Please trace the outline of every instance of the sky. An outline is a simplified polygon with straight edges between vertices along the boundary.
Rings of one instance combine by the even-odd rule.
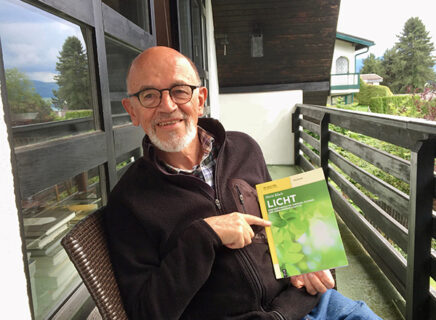
[[[430,34],[432,41],[436,48],[436,0],[367,0],[363,1],[353,0],[341,0],[337,31],[376,42],[374,46],[370,47],[369,53],[373,53],[377,57],[382,57],[386,50],[392,48],[398,40],[397,35],[400,35],[407,20],[412,17],[419,17]],[[432,54],[436,57],[436,49]],[[365,55],[360,56],[365,58]]]
[[[85,48],[82,35],[79,26],[64,20],[17,0],[0,0],[0,35],[3,49],[5,68],[17,67],[21,71],[26,73],[30,79],[53,83],[53,77],[56,73],[55,67],[58,55],[66,38],[73,35],[79,38]],[[396,35],[400,34],[406,21],[411,17],[420,17],[431,37],[432,41],[436,45],[436,0],[367,0],[363,1],[353,0],[341,0],[337,31],[374,41],[375,45],[371,47],[369,53],[374,53],[377,57],[381,57],[385,51],[393,46],[397,40]],[[360,58],[366,58],[363,54]]]
[[[79,26],[69,22],[19,1],[13,0],[0,0],[0,34],[5,68],[17,68],[22,72],[26,73],[29,79],[47,82],[54,82],[53,77],[56,73],[55,67],[59,53],[65,40],[69,36],[75,36],[79,38],[84,46],[83,37]]]

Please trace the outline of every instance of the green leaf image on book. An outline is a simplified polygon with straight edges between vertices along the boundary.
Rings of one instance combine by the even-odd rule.
[[[344,266],[348,264],[339,230],[322,169],[317,169],[301,174],[256,185],[263,218],[272,221],[272,226],[267,228],[267,235],[276,278],[280,278]]]

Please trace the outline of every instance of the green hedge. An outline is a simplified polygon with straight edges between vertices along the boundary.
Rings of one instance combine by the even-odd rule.
[[[370,105],[370,102],[371,98],[378,97],[393,96],[392,92],[391,91],[388,87],[381,85],[369,85],[365,83],[361,78],[360,81],[360,89],[359,93],[356,94],[356,98],[358,99],[360,105]]]
[[[417,112],[414,100],[418,98],[408,95],[403,95],[401,96],[397,96],[375,97],[371,98],[369,106],[371,111],[377,113],[389,114],[406,116],[413,117]]]
[[[88,117],[92,117],[93,111],[91,110],[71,110],[66,112],[65,117],[66,120],[70,119],[83,118]]]

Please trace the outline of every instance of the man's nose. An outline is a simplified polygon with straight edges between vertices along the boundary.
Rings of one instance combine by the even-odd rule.
[[[177,105],[172,99],[168,90],[164,90],[161,94],[161,100],[159,105],[158,106],[159,110],[163,112],[172,112],[177,109]]]

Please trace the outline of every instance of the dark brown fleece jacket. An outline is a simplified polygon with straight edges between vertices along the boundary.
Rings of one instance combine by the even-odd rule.
[[[219,147],[215,175],[215,190],[201,180],[193,176],[168,174],[157,163],[153,147],[145,136],[143,145],[144,157],[134,163],[125,174],[110,195],[105,217],[105,224],[108,235],[111,257],[125,306],[130,319],[196,319],[200,320],[219,319],[300,319],[316,305],[320,298],[306,294],[304,289],[295,289],[288,279],[279,280],[275,279],[263,228],[253,228],[256,234],[253,243],[242,249],[233,250],[223,246],[218,236],[202,218],[238,211],[260,216],[255,189],[256,184],[270,180],[263,156],[257,143],[247,135],[239,132],[226,132],[217,120],[209,119],[199,119],[199,125],[213,135]]]

